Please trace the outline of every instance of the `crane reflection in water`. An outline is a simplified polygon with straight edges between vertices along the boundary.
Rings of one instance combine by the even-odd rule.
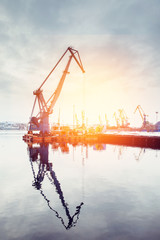
[[[29,145],[28,144],[29,159],[31,164],[31,168],[33,173],[34,181],[33,180],[33,185],[36,189],[40,191],[41,194],[46,201],[49,208],[54,212],[56,217],[60,219],[62,223],[66,230],[70,229],[71,227],[75,227],[77,222],[79,218],[81,208],[84,203],[82,201],[76,208],[75,213],[71,216],[68,205],[65,201],[62,189],[61,188],[60,182],[58,180],[54,170],[53,171],[52,163],[49,162],[48,157],[49,153],[48,144],[42,144],[37,146]],[[64,221],[64,220],[54,208],[50,206],[50,201],[44,193],[42,189],[42,183],[44,179],[45,176],[47,176],[50,182],[55,186],[57,194],[59,195],[59,198],[63,207],[64,207],[65,213],[68,219],[68,223],[66,225]],[[33,164],[35,162],[39,163],[38,164],[38,172],[36,175]]]
[[[61,185],[57,178],[56,174],[54,170],[51,162],[49,162],[49,144],[42,144],[38,145],[30,144],[28,142],[28,148],[29,158],[33,175],[34,180],[32,185],[38,190],[40,191],[40,193],[43,197],[47,203],[48,207],[52,210],[57,218],[60,219],[61,223],[62,223],[66,230],[70,229],[73,227],[75,227],[79,218],[81,209],[84,203],[82,201],[78,206],[77,205],[73,215],[71,215],[69,207],[66,201],[65,200]],[[42,189],[42,184],[45,178],[48,178],[50,183],[55,187],[56,192],[58,195],[62,206],[63,206],[67,219],[67,223],[65,223],[64,218],[51,206],[51,202]],[[52,149],[55,151],[59,149],[60,148],[62,153],[69,153],[69,148],[67,143],[61,143],[55,142],[57,143],[52,143]],[[84,165],[84,160],[88,158],[88,145],[86,144],[81,149],[81,153],[83,157],[82,160],[82,165]],[[93,149],[93,150],[100,151],[104,150],[105,152],[107,149],[107,145],[105,144],[94,144],[89,146],[94,148]],[[145,153],[145,149],[141,148],[135,148],[135,150],[139,151],[138,157],[136,157],[137,155],[134,156],[138,162],[142,153],[144,154]],[[123,150],[128,150],[122,146],[115,146],[119,151],[118,150],[119,158],[123,153],[122,149]],[[38,170],[35,171],[34,166],[36,162],[38,166]],[[77,145],[72,145],[73,149],[76,148]],[[115,153],[115,148],[114,151]]]

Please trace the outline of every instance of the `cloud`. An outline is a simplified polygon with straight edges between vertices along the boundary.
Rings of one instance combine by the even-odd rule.
[[[109,86],[113,88],[113,93],[115,85],[119,86],[119,91],[128,91],[128,95],[135,91],[139,92],[137,98],[143,93],[149,88],[160,88],[159,77],[160,69],[159,64],[160,60],[159,33],[159,12],[160,4],[158,0],[150,1],[140,1],[136,0],[128,1],[124,0],[120,1],[112,0],[88,1],[66,0],[60,1],[30,0],[26,1],[20,0],[10,1],[6,0],[2,0],[0,4],[0,49],[1,53],[0,66],[0,83],[1,99],[5,99],[7,93],[12,98],[23,100],[22,95],[26,97],[32,95],[32,91],[39,87],[42,82],[68,46],[72,46],[79,51],[86,71],[87,87],[92,86],[90,90],[93,95],[96,90],[100,92]],[[65,92],[72,92],[69,82],[75,90],[78,88],[78,80],[73,81],[69,80],[65,85]],[[75,72],[77,69],[73,62],[71,68],[71,74],[75,67]],[[30,99],[27,104],[29,113],[30,103]],[[79,78],[74,72],[74,79]],[[87,97],[92,100],[92,94]]]
[[[83,1],[73,0],[64,0],[60,1],[54,0],[31,0],[25,1],[23,0],[7,1],[2,0],[1,4],[5,18],[8,15],[8,19],[16,26],[22,26],[25,30],[28,25],[31,31],[32,29],[35,34],[39,33],[62,34],[109,34],[109,33],[118,35],[119,34],[156,34],[159,27],[159,16],[160,4],[158,0],[151,1],[145,0],[140,1],[136,0],[129,1],[123,0],[119,1],[115,0],[91,0]]]

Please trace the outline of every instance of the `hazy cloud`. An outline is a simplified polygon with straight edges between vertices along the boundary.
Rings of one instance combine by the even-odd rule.
[[[80,51],[86,71],[88,83],[96,84],[97,78],[92,76],[99,75],[99,85],[105,87],[106,81],[118,81],[124,89],[133,89],[160,88],[159,78],[160,72],[160,50],[159,43],[160,35],[159,31],[160,23],[160,2],[157,0],[149,1],[151,0],[133,0],[129,1],[125,0],[117,1],[119,0],[64,0],[60,1],[56,0],[12,0],[0,0],[0,51],[1,55],[0,62],[0,81],[1,101],[8,91],[13,96],[25,89],[26,95],[39,85],[68,46],[72,45]]]

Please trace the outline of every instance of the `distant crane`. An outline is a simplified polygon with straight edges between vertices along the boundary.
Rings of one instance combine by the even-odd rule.
[[[79,122],[76,112],[75,114],[76,126],[76,128],[79,128],[80,125]]]
[[[119,109],[119,116],[121,120],[121,127],[128,127],[129,125],[128,118],[124,110],[125,109]]]
[[[69,46],[65,52],[51,71],[45,79],[39,88],[35,91],[33,93],[35,96],[35,100],[34,102],[32,111],[29,124],[29,131],[36,130],[40,131],[43,134],[47,134],[50,132],[49,121],[49,115],[51,114],[61,92],[65,78],[68,73],[69,67],[72,59],[74,59],[80,68],[83,73],[85,72],[79,55],[78,51],[70,47]],[[48,79],[62,59],[66,54],[68,52],[71,54],[68,61],[64,71],[57,87],[53,94],[50,97],[46,102],[45,100],[42,91],[42,87],[44,84]],[[32,117],[34,111],[35,105],[38,100],[39,112],[36,116],[37,117]]]
[[[142,126],[145,127],[148,122],[146,119],[148,115],[146,115],[144,111],[140,105],[138,105],[135,110],[134,112],[135,114],[138,109],[139,112],[143,123]]]
[[[99,123],[102,127],[102,124],[103,126],[101,116],[99,114]]]
[[[81,112],[82,116],[82,128],[85,128],[85,111],[84,110]]]
[[[117,116],[116,112],[114,112],[113,116],[115,119],[117,127],[120,127],[120,120]]]
[[[109,123],[106,113],[105,115],[106,127],[106,129],[109,125]]]

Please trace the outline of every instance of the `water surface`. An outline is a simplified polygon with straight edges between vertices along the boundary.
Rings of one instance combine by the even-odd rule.
[[[5,240],[24,239],[22,240],[65,239],[90,239],[133,240],[151,239],[156,240],[160,239],[160,151],[158,150],[136,148],[110,145],[97,145],[87,146],[81,145],[75,146],[63,144],[60,146],[55,144],[46,146],[35,145],[29,146],[22,141],[22,132],[9,131],[0,133],[0,150],[1,154],[0,165],[0,191],[1,195],[0,204],[0,229],[1,239]]]

